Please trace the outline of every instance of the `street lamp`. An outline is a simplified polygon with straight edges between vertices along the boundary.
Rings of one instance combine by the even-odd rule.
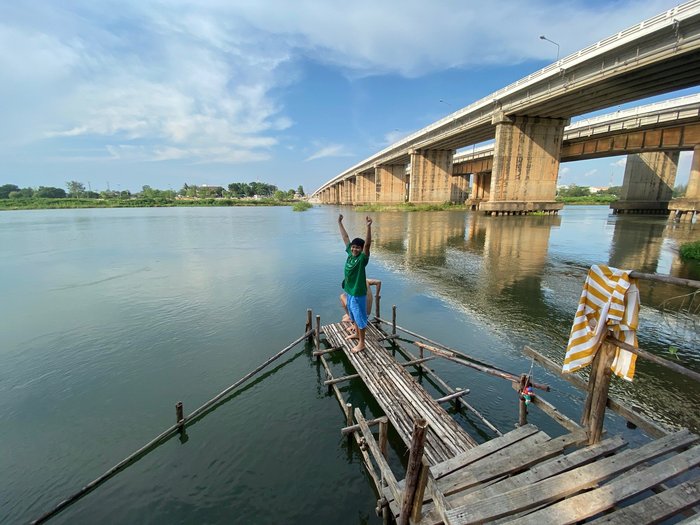
[[[544,35],[540,35],[539,38],[542,40],[544,40],[556,45],[557,49],[556,62],[558,62],[559,58],[560,49],[560,45],[556,42],[553,41],[549,39]]]
[[[444,100],[440,99],[439,102],[449,106],[450,107],[452,107],[452,104],[449,103]]]

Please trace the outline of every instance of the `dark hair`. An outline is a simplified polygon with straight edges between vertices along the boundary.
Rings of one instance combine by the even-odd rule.
[[[351,245],[360,246],[358,247],[363,248],[365,244],[365,242],[363,239],[359,238],[356,238],[351,241]]]

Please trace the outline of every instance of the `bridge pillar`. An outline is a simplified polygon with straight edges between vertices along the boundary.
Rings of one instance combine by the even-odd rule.
[[[478,210],[482,202],[489,200],[491,179],[491,172],[481,172],[473,174],[473,180],[470,194],[465,204],[473,210]]]
[[[563,204],[556,202],[556,183],[558,174],[564,127],[569,123],[569,119],[561,119],[521,116],[510,117],[500,114],[493,118],[496,127],[496,136],[490,186],[489,200],[481,203],[479,209],[494,214],[526,213],[534,211],[556,212],[563,208]]]
[[[610,207],[614,213],[656,213],[667,214],[672,195],[676,174],[679,156],[679,151],[655,151],[628,155],[620,198],[618,201],[611,203]]]
[[[406,165],[402,164],[394,164],[392,165],[381,165],[375,166],[375,175],[377,183],[377,202],[382,204],[401,203],[406,202]]]
[[[692,220],[695,215],[700,211],[700,145],[696,145],[694,149],[688,183],[684,197],[672,200],[669,204],[669,210],[672,212],[671,217],[677,220]]]
[[[353,200],[353,204],[372,204],[376,202],[376,185],[374,172],[366,172],[364,173],[358,173],[354,180],[356,180],[355,195]]]
[[[409,203],[441,203],[450,202],[452,191],[451,183],[452,175],[452,162],[454,150],[412,150],[411,155],[411,172],[409,180]]]
[[[464,204],[469,195],[470,174],[456,174],[451,176],[451,189],[450,202],[460,204]]]
[[[356,186],[354,177],[349,177],[341,182],[340,195],[340,204],[345,205],[353,205],[353,198],[355,194],[355,186]]]

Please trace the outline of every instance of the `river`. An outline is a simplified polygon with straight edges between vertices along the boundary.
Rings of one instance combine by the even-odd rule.
[[[0,328],[0,421],[0,523],[26,522],[41,515],[176,422],[174,404],[182,400],[187,414],[302,335],[308,307],[326,323],[340,318],[338,297],[345,255],[335,219],[342,211],[350,237],[364,236],[364,215],[349,208],[322,206],[297,214],[289,208],[170,208],[25,211],[0,213]],[[698,239],[698,224],[673,224],[660,217],[612,216],[604,206],[566,207],[559,216],[493,218],[466,212],[374,213],[372,256],[367,275],[382,280],[382,317],[391,319],[391,305],[397,305],[398,324],[517,374],[533,371],[536,380],[553,385],[548,398],[573,419],[578,419],[582,394],[520,354],[525,343],[560,362],[587,268],[597,263],[700,280],[700,264],[681,262],[676,252],[680,243]],[[184,439],[173,438],[60,514],[51,523],[379,523],[373,512],[376,500],[357,453],[338,432],[345,419],[322,383],[325,377],[301,344],[191,427]],[[696,319],[678,316],[679,296],[688,290],[643,282],[640,346],[700,371]],[[640,362],[634,384],[613,381],[615,394],[665,423],[700,430],[700,387],[648,363]],[[509,383],[438,361],[434,368],[453,385],[471,389],[468,400],[504,432],[517,421],[517,398]],[[341,387],[352,403],[373,418],[377,408],[357,381]],[[457,420],[481,441],[491,436],[471,417],[456,413]],[[531,420],[549,432],[562,432],[547,419],[533,412]],[[624,431],[624,422],[612,416],[609,429]],[[394,464],[401,449],[393,439]],[[334,368],[349,370],[336,358]]]

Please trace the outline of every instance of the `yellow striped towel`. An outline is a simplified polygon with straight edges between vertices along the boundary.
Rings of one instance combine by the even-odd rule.
[[[590,269],[584,285],[571,331],[563,366],[563,373],[571,373],[591,363],[605,336],[609,333],[619,340],[637,347],[636,329],[638,325],[639,293],[635,280],[629,277],[630,270],[621,270],[601,265],[593,265]],[[634,375],[636,356],[628,351],[617,348],[615,358],[611,367],[615,374],[631,382]]]

